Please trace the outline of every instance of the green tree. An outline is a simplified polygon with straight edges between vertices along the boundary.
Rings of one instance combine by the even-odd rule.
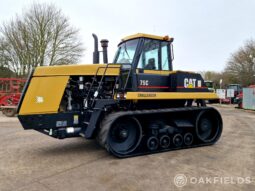
[[[251,39],[246,42],[243,47],[241,47],[235,52],[231,55],[224,72],[232,83],[239,83],[243,85],[243,86],[247,86],[251,84],[255,84],[255,41]]]
[[[9,69],[5,67],[1,66],[0,67],[0,78],[5,78],[16,77],[16,74]]]
[[[35,3],[25,12],[21,15],[16,16],[16,18],[7,23],[4,23],[1,28],[0,41],[0,55],[5,67],[7,67],[19,76],[27,75],[34,67],[39,66],[63,64],[72,64],[77,62],[81,56],[83,51],[82,44],[78,37],[78,30],[72,27],[68,19],[63,15],[62,11],[58,9],[53,5]]]

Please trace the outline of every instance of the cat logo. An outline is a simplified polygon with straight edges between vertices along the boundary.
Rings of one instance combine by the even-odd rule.
[[[43,103],[44,102],[44,98],[41,96],[36,96],[36,103]]]
[[[184,78],[184,87],[187,88],[195,88],[196,86],[196,81],[197,79],[188,78]]]

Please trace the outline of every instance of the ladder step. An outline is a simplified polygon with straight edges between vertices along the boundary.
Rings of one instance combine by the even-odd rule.
[[[101,108],[93,108],[93,110],[102,110],[103,112],[103,109]]]
[[[87,112],[92,113],[96,111],[97,110],[104,110],[101,108],[94,108],[87,110]]]

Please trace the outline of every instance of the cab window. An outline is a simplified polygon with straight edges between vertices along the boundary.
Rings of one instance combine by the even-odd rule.
[[[133,59],[135,54],[138,42],[138,39],[134,39],[136,40],[132,40],[122,43],[119,47],[114,60],[114,63],[123,64],[129,64],[133,63]]]
[[[144,43],[143,50],[140,56],[139,62],[137,68],[141,69],[150,70],[159,70],[159,48],[160,46],[159,41],[156,40],[146,39]]]
[[[161,45],[161,58],[162,66],[162,70],[170,70],[169,65],[169,54],[168,54],[170,50],[169,49],[169,43],[165,42],[162,42]]]
[[[140,56],[140,57],[137,68],[147,70],[167,70],[171,69],[169,67],[169,43],[167,42],[157,40],[147,39],[146,39],[144,43],[143,50]]]

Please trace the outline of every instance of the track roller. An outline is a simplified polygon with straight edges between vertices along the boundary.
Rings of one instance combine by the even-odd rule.
[[[168,135],[164,135],[160,137],[160,144],[161,148],[163,148],[164,149],[169,147],[170,143],[170,137]]]
[[[180,134],[176,134],[173,138],[173,142],[174,146],[179,147],[182,145],[183,141],[183,136]]]
[[[188,146],[192,144],[193,142],[193,135],[190,133],[186,133],[184,136],[184,144]]]
[[[153,136],[149,137],[149,139],[147,141],[147,148],[152,151],[158,150],[157,149],[159,145],[159,141],[157,137]]]

